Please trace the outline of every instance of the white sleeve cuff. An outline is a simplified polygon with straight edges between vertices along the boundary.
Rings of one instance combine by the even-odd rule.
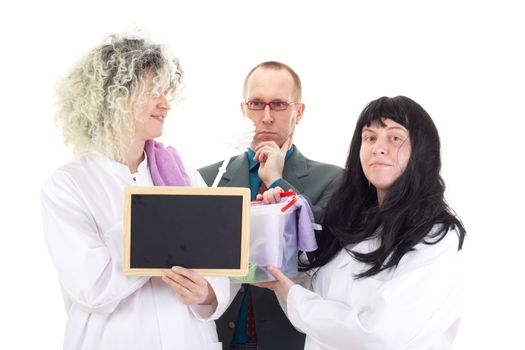
[[[205,321],[214,320],[218,319],[224,312],[228,306],[230,301],[230,282],[228,278],[224,277],[206,277],[206,281],[207,279],[215,293],[217,300],[216,304],[206,305],[191,305],[190,308],[194,315],[197,319]]]

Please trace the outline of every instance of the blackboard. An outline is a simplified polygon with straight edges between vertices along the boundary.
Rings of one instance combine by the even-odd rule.
[[[245,276],[248,271],[248,256],[250,191],[246,188],[205,188],[183,187],[127,187],[125,191],[124,231],[124,274],[131,275],[161,276],[163,270],[175,266],[184,266],[204,275],[217,276]]]

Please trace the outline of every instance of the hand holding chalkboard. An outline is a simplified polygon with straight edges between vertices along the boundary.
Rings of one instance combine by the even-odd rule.
[[[191,305],[195,304],[208,305],[215,304],[217,300],[215,293],[209,282],[198,274],[188,269],[178,266],[165,270],[162,280],[170,286],[186,305]]]

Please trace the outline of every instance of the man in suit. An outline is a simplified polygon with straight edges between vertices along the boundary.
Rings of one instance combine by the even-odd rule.
[[[243,114],[255,124],[255,135],[248,150],[239,156],[232,158],[218,185],[222,187],[247,187],[251,189],[252,200],[266,189],[278,186],[302,194],[310,203],[316,220],[319,224],[324,209],[335,187],[341,171],[339,167],[310,160],[305,157],[293,143],[294,128],[301,121],[305,107],[301,100],[301,82],[297,74],[288,66],[280,62],[271,61],[258,64],[250,71],[245,79],[243,91],[244,100],[240,106]],[[283,313],[273,292],[252,286],[243,286],[226,312],[217,322],[217,331],[224,349],[257,349],[261,350],[292,349],[304,349],[304,335],[294,328]],[[208,185],[212,184],[222,162],[198,169]]]

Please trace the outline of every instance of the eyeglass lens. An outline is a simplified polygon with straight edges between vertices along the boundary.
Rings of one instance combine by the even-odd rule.
[[[254,110],[263,110],[266,106],[267,105],[269,106],[271,110],[280,111],[288,109],[289,103],[285,101],[272,101],[268,102],[256,101],[248,101],[246,103],[249,109]]]

